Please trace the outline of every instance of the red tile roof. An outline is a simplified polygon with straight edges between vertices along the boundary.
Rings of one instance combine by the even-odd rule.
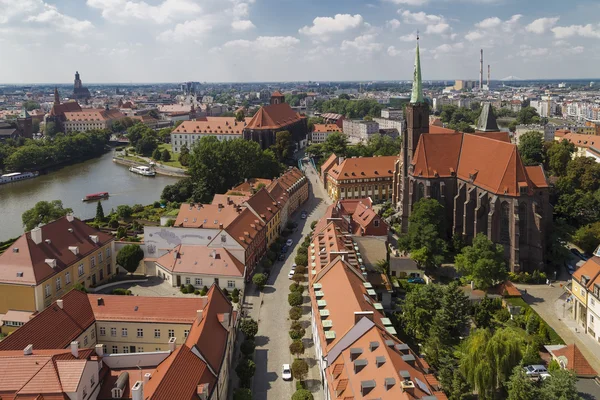
[[[554,356],[559,359],[561,357],[566,357],[567,360],[566,369],[574,371],[577,376],[590,377],[595,377],[597,373],[590,365],[587,360],[575,344],[570,344],[559,350],[553,351]]]
[[[345,159],[341,164],[332,168],[329,174],[335,179],[341,180],[354,179],[387,178],[393,177],[393,172],[395,168],[395,164],[398,159],[398,156],[382,156],[378,157],[362,157]]]
[[[270,195],[268,191],[264,187],[257,192],[247,201],[247,205],[267,223],[273,218],[275,217],[280,208],[275,200]]]
[[[183,273],[202,274],[235,277],[244,277],[245,268],[243,264],[233,256],[227,249],[221,248],[210,248],[200,245],[179,245],[158,259],[156,263],[172,272]]]
[[[536,166],[525,166],[525,169],[530,180],[533,185],[537,188],[548,188],[549,186],[543,167],[540,165]]]
[[[319,133],[336,132],[341,132],[341,130],[339,126],[335,124],[314,124],[314,127],[313,132]]]
[[[77,263],[102,247],[115,239],[111,236],[95,229],[75,218],[70,223],[65,216],[40,227],[43,241],[38,245],[32,240],[30,231],[24,234],[6,251],[0,255],[0,282],[30,285],[37,285],[52,276],[62,271],[69,266]],[[56,268],[51,267],[45,260],[56,260]],[[78,247],[78,255],[71,251],[68,247]],[[89,235],[98,236],[98,243],[94,243]]]
[[[496,132],[482,132],[476,131],[473,135],[485,137],[496,140],[502,141],[507,143],[511,143],[510,135],[509,132],[500,131]]]
[[[449,134],[423,134],[419,140],[412,163],[413,167],[413,175],[426,178],[443,177],[450,177],[455,175],[457,171],[463,136],[461,133],[451,133]]]
[[[273,104],[261,107],[248,123],[246,127],[248,129],[264,129],[266,130],[283,128],[301,120],[305,118],[295,111],[286,103],[281,103],[279,104]]]
[[[222,229],[226,227],[239,216],[242,208],[234,205],[206,204],[192,204],[182,203],[176,220],[174,226],[178,227],[191,228]]]
[[[253,212],[246,208],[244,208],[237,218],[230,223],[225,229],[226,232],[230,234],[233,238],[245,248],[249,246],[261,230],[265,227],[265,224],[256,217]]]
[[[63,349],[69,346],[71,342],[78,337],[95,322],[94,314],[86,294],[76,290],[72,290],[62,297],[63,303],[62,310],[55,302],[43,311],[26,323],[15,332],[0,342],[0,350],[23,350],[28,344],[33,344],[34,349]]]
[[[321,174],[322,174],[335,164],[337,164],[339,160],[338,156],[336,156],[333,152],[326,161],[322,164],[321,169]]]
[[[243,121],[239,121],[234,117],[206,117],[206,120],[184,121],[171,133],[200,134],[223,135],[242,135],[246,125],[250,122],[251,118],[247,118]]]

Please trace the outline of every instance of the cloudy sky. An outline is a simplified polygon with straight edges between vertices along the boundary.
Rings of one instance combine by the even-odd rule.
[[[473,79],[479,75],[479,48],[484,48],[485,64],[492,65],[492,80],[512,76],[522,78],[597,78],[600,59],[600,0],[551,1],[545,0],[132,0],[0,0],[0,83],[66,83],[72,81],[74,71],[79,70],[85,83],[212,81],[399,80],[411,78],[416,31],[420,31],[424,79]]]

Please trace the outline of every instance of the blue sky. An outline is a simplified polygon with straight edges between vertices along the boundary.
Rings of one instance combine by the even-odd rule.
[[[79,0],[0,0],[0,82],[9,83],[71,82],[74,70],[79,70],[85,82],[149,82],[210,81],[383,80],[406,80],[411,77],[416,31],[421,33],[423,79],[476,79],[479,69],[479,49],[484,48],[485,65],[491,64],[492,80],[514,75],[523,79],[541,78],[600,78],[597,67],[600,60],[600,0],[547,1],[535,0]]]

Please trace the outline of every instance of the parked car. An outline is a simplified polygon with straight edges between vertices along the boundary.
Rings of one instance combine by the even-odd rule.
[[[278,258],[279,261],[284,261],[285,259],[285,253],[281,253]]]
[[[289,364],[283,364],[282,373],[282,379],[287,381],[292,379],[292,375],[291,371],[290,366]]]
[[[413,277],[408,279],[408,283],[420,284],[424,284],[426,283],[424,279],[420,277]]]
[[[307,217],[307,213],[306,211],[302,211],[301,215],[301,219],[306,219]]]
[[[541,365],[529,365],[524,367],[526,374],[530,376],[540,376],[540,374],[546,373],[548,372],[545,366]]]
[[[588,257],[581,253],[578,249],[574,248],[571,248],[570,251],[573,254],[579,258],[580,258],[587,261],[588,259]]]
[[[296,270],[294,269],[298,266],[297,265],[296,263],[293,263],[291,269],[294,270]]]
[[[291,247],[293,245],[293,241],[292,239],[288,239],[286,242],[286,246],[289,247]]]
[[[570,275],[571,275],[575,272],[575,268],[572,264],[568,263],[565,264],[567,270]]]
[[[287,253],[288,249],[288,247],[289,246],[285,245],[281,248],[281,252],[282,254]]]
[[[288,278],[291,280],[295,274],[295,270],[293,268],[288,274]]]

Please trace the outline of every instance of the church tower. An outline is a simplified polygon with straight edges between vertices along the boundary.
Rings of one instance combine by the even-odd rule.
[[[399,159],[396,163],[393,188],[393,201],[396,205],[401,222],[402,231],[406,232],[408,228],[408,218],[410,214],[409,205],[409,198],[411,194],[409,188],[409,170],[420,136],[425,133],[429,133],[429,106],[423,97],[419,47],[418,36],[417,38],[415,61],[412,90],[410,102],[406,107],[406,111],[405,115],[407,123],[407,128],[402,134],[402,146]]]
[[[78,71],[76,71],[74,83],[74,89],[78,89],[82,88],[82,82],[79,75]]]
[[[60,98],[59,93],[57,87],[55,87],[54,92],[54,105],[60,105]]]

